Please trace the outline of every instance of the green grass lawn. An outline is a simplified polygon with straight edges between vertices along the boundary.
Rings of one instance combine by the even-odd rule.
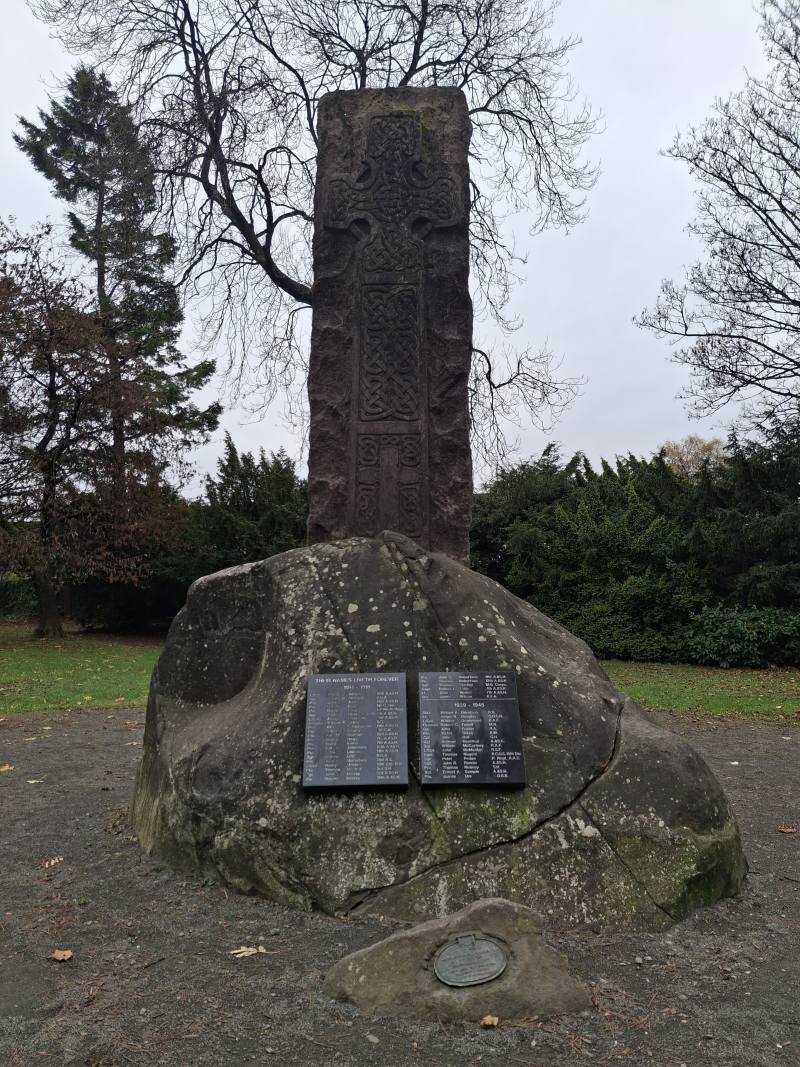
[[[32,625],[0,622],[0,715],[32,711],[89,708],[142,706],[146,701],[150,675],[161,645],[159,640],[88,635],[72,632],[59,639],[41,639],[34,637]]]
[[[158,639],[129,638],[68,633],[61,639],[37,639],[30,625],[0,622],[0,716],[38,710],[144,706],[150,677],[161,644]],[[767,721],[798,720],[800,716],[800,670],[727,670],[689,666],[607,661],[602,664],[614,683],[649,709],[701,715]]]
[[[749,670],[644,663],[610,660],[601,664],[614,683],[648,709],[759,721],[797,720],[800,716],[800,669]]]

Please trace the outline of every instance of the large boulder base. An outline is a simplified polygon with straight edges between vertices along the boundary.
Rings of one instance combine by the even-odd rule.
[[[565,958],[543,942],[542,923],[530,909],[503,900],[491,899],[477,902],[448,917],[431,920],[347,956],[332,967],[324,979],[324,991],[331,997],[354,1005],[366,1013],[382,1017],[397,1017],[436,1022],[476,1022],[490,1014],[504,1021],[547,1017],[591,1008],[592,1002],[588,988],[569,975]],[[434,959],[437,950],[453,937],[469,932],[487,934],[503,945],[509,961],[500,977],[478,985],[456,988],[444,984],[435,976]]]
[[[553,926],[587,923],[660,927],[739,889],[746,870],[736,823],[720,785],[700,756],[679,739],[652,724],[638,706],[613,686],[585,644],[494,582],[443,555],[426,552],[401,535],[386,533],[375,539],[353,538],[296,550],[202,578],[192,586],[153,674],[142,757],[132,802],[132,821],[143,849],[176,865],[197,868],[244,892],[255,892],[287,905],[336,913],[374,913],[414,921],[446,915],[484,897],[500,897],[529,906]],[[306,794],[301,787],[306,679],[311,672],[408,672],[411,773],[407,791]],[[516,671],[529,785],[525,789],[420,788],[418,760],[416,671],[449,669]]]

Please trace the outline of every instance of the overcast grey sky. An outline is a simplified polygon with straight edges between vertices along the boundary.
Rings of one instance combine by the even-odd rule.
[[[633,326],[631,318],[655,298],[662,277],[677,277],[698,251],[683,230],[693,213],[692,183],[682,165],[658,155],[678,131],[703,120],[713,99],[741,87],[745,67],[756,73],[765,66],[751,0],[562,0],[557,29],[584,39],[572,56],[571,71],[581,91],[604,116],[604,131],[589,145],[589,154],[601,163],[602,174],[589,199],[589,219],[570,234],[548,233],[528,242],[521,224],[518,246],[527,250],[526,278],[513,305],[523,324],[514,342],[539,346],[545,341],[564,357],[563,372],[588,379],[574,407],[564,415],[551,435],[569,453],[581,449],[593,459],[629,451],[647,455],[665,441],[693,432],[716,433],[727,421],[690,422],[677,394],[685,383],[686,371],[670,363],[668,346]],[[24,0],[2,0],[3,32],[0,42],[0,167],[3,215],[15,214],[23,226],[47,216],[58,218],[63,210],[10,139],[18,113],[31,117],[73,62],[29,13]],[[299,450],[276,410],[259,423],[232,409],[222,422],[241,447],[275,449],[283,443],[292,454]],[[522,457],[539,452],[549,438],[525,425],[519,432]],[[220,450],[221,434],[196,456],[201,469],[211,469]]]

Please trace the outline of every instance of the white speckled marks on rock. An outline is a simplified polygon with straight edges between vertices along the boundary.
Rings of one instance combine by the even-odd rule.
[[[586,645],[501,587],[445,556],[425,551],[399,535],[386,533],[375,539],[356,538],[295,550],[245,568],[235,568],[196,582],[173,626],[152,682],[142,762],[132,804],[132,819],[143,848],[177,864],[197,866],[235,887],[300,907],[343,913],[355,909],[417,919],[454,911],[488,894],[531,906],[551,924],[600,923],[663,925],[738,889],[745,870],[736,824],[716,780],[695,751],[654,725],[610,683]],[[301,786],[306,678],[310,672],[404,670],[409,677],[411,784],[406,792],[308,796]],[[417,777],[415,720],[416,672],[423,670],[499,668],[516,670],[529,786],[519,791],[450,788],[422,791]]]

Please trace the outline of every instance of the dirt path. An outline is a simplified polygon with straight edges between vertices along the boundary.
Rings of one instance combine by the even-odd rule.
[[[126,826],[125,811],[141,742],[142,716],[127,711],[33,715],[0,721],[0,762],[15,769],[0,774],[0,1061],[4,1066],[70,1064],[92,1067],[274,1064],[343,1067],[465,1067],[627,1064],[631,1067],[769,1067],[800,1062],[800,834],[779,833],[780,825],[800,825],[800,727],[694,723],[658,717],[701,750],[726,786],[740,820],[751,870],[745,893],[656,936],[580,931],[547,938],[568,955],[573,970],[594,986],[597,1009],[582,1016],[484,1032],[477,1027],[416,1025],[371,1020],[322,997],[320,975],[339,956],[387,935],[387,926],[288,911],[167,869],[141,855]],[[230,949],[261,944],[267,952],[237,960]],[[52,949],[72,950],[72,961],[58,964],[46,958]]]

